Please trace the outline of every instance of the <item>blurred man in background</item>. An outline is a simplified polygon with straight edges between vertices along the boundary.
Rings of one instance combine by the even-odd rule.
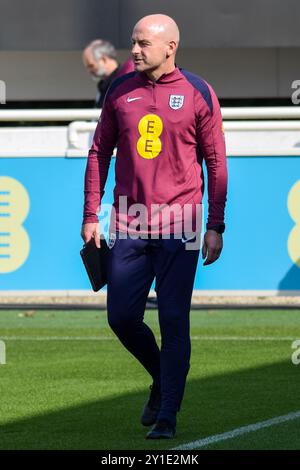
[[[115,47],[108,41],[101,39],[96,39],[87,45],[83,52],[82,56],[84,65],[93,78],[97,83],[98,91],[95,102],[95,107],[102,108],[105,95],[109,87],[113,80],[121,75],[125,74],[134,70],[133,61],[129,58],[124,64],[120,65],[117,60],[117,55]]]

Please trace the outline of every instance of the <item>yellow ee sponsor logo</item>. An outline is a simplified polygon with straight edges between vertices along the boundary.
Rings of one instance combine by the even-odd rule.
[[[137,144],[137,148],[138,154],[142,157],[146,159],[152,159],[157,157],[160,153],[162,149],[162,144],[160,138],[159,138],[163,130],[163,124],[161,119],[158,115],[152,114],[147,114],[141,118],[138,125],[138,129],[141,137],[138,140]]]
[[[28,214],[30,205],[28,193],[25,188],[20,182],[13,178],[0,176],[0,273],[8,273],[17,270],[26,260],[29,254],[30,248],[30,243],[28,235],[26,231],[22,225]]]
[[[288,240],[288,252],[290,257],[295,264],[300,268],[300,180],[298,180],[292,187],[288,195],[288,210],[291,217],[294,221],[295,225],[290,233]]]

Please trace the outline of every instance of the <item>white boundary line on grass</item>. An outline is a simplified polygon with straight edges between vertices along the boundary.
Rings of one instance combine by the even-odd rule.
[[[219,442],[234,438],[252,432],[258,431],[258,430],[294,420],[300,418],[300,411],[296,411],[288,414],[279,416],[268,420],[245,426],[240,427],[235,429],[221,434],[217,434],[181,445],[171,449],[172,450],[188,450],[197,449]]]
[[[0,339],[7,341],[11,340],[12,341],[89,341],[115,340],[119,339],[115,336],[29,336],[23,335],[17,336],[9,336],[0,336]],[[268,336],[264,337],[260,336],[259,337],[245,336],[191,336],[191,341],[246,341],[253,342],[257,341],[261,342],[268,341],[294,341],[296,337],[288,336],[284,337]],[[159,335],[157,339],[162,339]]]

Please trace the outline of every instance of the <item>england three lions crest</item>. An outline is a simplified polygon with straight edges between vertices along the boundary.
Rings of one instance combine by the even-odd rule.
[[[169,101],[169,105],[171,108],[172,109],[176,110],[182,108],[182,107],[184,103],[184,95],[170,95]]]

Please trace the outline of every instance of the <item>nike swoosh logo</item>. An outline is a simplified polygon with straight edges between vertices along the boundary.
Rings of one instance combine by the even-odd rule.
[[[141,99],[141,97],[132,97],[134,98],[127,97],[127,101],[128,103],[133,101]]]
[[[183,242],[181,243],[186,243],[191,240],[193,240],[196,236],[197,235],[193,235],[193,236],[187,239],[183,237],[182,237],[181,241]]]

